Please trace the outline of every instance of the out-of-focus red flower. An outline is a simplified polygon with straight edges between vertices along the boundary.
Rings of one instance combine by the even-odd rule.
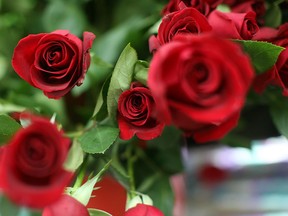
[[[38,208],[42,208],[58,200],[61,196],[65,188],[69,183],[73,174],[63,169],[63,164],[66,158],[70,144],[70,140],[64,136],[63,131],[59,131],[56,124],[51,123],[48,119],[42,117],[30,116],[31,124],[25,128],[20,129],[5,148],[4,152],[2,154],[0,168],[0,184],[5,194],[14,202],[21,205],[25,205],[29,207]]]
[[[202,166],[198,172],[198,176],[200,180],[200,182],[202,182],[208,185],[210,185],[212,186],[221,182],[228,178],[228,172],[215,166],[211,164],[206,164]]]
[[[49,206],[46,206],[43,211],[42,216],[89,216],[89,213],[86,207],[81,203],[74,198],[69,195],[64,194],[61,197],[58,201]]]
[[[124,187],[114,179],[113,178],[109,176],[105,176],[102,180],[95,185],[95,187],[99,187],[99,189],[93,191],[92,196],[87,205],[87,208],[93,208],[100,209],[109,213],[113,215],[114,216],[123,216],[125,212],[126,200],[126,191]]]
[[[136,206],[126,211],[124,216],[164,216],[164,215],[160,210],[153,206],[142,204],[137,204]]]

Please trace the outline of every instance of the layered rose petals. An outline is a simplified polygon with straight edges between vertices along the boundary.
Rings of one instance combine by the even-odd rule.
[[[63,132],[59,131],[56,125],[51,123],[47,119],[38,117],[32,118],[31,123],[28,127],[19,130],[7,146],[5,146],[5,150],[3,153],[0,169],[1,175],[1,185],[6,195],[15,203],[35,208],[41,208],[54,202],[59,198],[70,181],[73,174],[71,172],[65,171],[62,167],[67,155],[70,144],[70,139],[63,137]]]
[[[49,206],[46,206],[43,211],[42,216],[60,216],[64,215],[77,216],[88,216],[90,215],[86,207],[81,203],[74,198],[68,195],[64,194],[63,194],[60,199],[56,202]]]
[[[212,30],[212,29],[207,20],[205,16],[200,13],[200,12],[193,8],[188,8],[186,7],[181,10],[171,13],[167,15],[163,18],[158,30],[157,38],[153,35],[149,40],[149,48],[152,53],[162,45],[171,41],[176,35],[183,34],[199,34],[203,32],[207,32]]]
[[[144,204],[137,204],[136,206],[126,211],[124,216],[164,216],[164,214],[158,209],[156,207]]]
[[[256,14],[252,11],[250,11],[246,13],[225,13],[218,11],[215,10],[209,15],[208,20],[213,29],[213,33],[220,37],[231,39],[240,39],[249,40],[258,32],[259,28],[256,21]]]
[[[176,11],[180,10],[179,5],[181,2],[185,4],[187,7],[191,7],[194,8],[204,15],[206,16],[216,8],[223,0],[200,0],[202,1],[196,0],[170,0],[167,5],[163,8],[162,13],[164,15],[166,15],[175,11]]]
[[[19,42],[14,51],[14,54],[12,60],[12,66],[18,75],[33,86],[42,90],[47,97],[57,99],[65,95],[76,85],[80,85],[83,81],[86,72],[90,64],[90,57],[89,50],[92,46],[92,43],[95,37],[94,33],[88,32],[84,32],[83,37],[83,43],[79,38],[65,30],[58,30],[51,33],[44,33],[33,35],[29,35],[21,40]]]
[[[123,92],[120,96],[118,103],[118,114],[117,118],[120,131],[120,138],[126,140],[132,138],[135,133],[137,137],[144,140],[149,140],[153,139],[157,137],[161,134],[165,124],[159,122],[156,118],[155,111],[155,103],[153,98],[149,89],[145,87],[138,83],[132,83],[130,89]]]
[[[244,104],[245,98],[253,78],[254,74],[249,58],[244,54],[239,46],[227,40],[217,38],[213,35],[201,35],[197,36],[189,35],[177,37],[171,42],[161,47],[155,54],[151,62],[148,79],[148,85],[151,90],[153,96],[159,113],[159,117],[168,124],[172,123],[184,131],[188,135],[192,135],[197,142],[204,142],[216,140],[221,138],[237,125],[240,112]]]

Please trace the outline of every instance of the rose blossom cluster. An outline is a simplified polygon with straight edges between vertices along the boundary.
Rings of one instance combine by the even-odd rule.
[[[174,124],[188,136],[192,136],[196,142],[205,142],[214,141],[222,138],[237,125],[240,114],[245,102],[246,96],[254,77],[254,71],[249,58],[242,50],[240,46],[228,39],[250,40],[257,34],[259,27],[256,17],[264,14],[257,11],[253,1],[239,3],[229,2],[232,9],[228,12],[222,12],[216,9],[223,1],[170,0],[162,12],[163,17],[158,29],[158,34],[150,36],[149,43],[150,51],[154,54],[149,70],[148,83],[156,102],[159,118],[167,124]]]
[[[75,173],[63,167],[73,142],[65,136],[64,130],[58,128],[58,125],[47,118],[28,113],[11,115],[15,120],[27,122],[17,131],[9,142],[0,149],[0,187],[4,194],[15,204],[31,208],[42,209],[42,216],[57,216],[61,215],[86,216],[90,215],[87,207],[81,202],[69,194],[64,193],[66,187],[69,187]],[[89,51],[95,38],[94,34],[90,32],[84,32],[82,41],[77,37],[66,30],[58,30],[53,32],[30,35],[20,40],[15,49],[12,60],[12,66],[18,75],[34,87],[39,88],[49,98],[58,99],[65,96],[75,85],[81,85],[90,64],[90,56]],[[159,122],[156,118],[155,109],[155,103],[150,91],[147,87],[139,83],[131,83],[131,89],[124,92],[119,99],[119,112],[118,119],[120,128],[124,128],[119,136],[123,139],[130,139],[134,135],[145,140],[152,139],[160,135],[164,127],[164,123]],[[125,215],[162,216],[163,212],[152,206],[141,203],[127,210]],[[132,108],[126,110],[128,106]]]
[[[256,76],[249,56],[236,40],[265,41],[288,49],[288,23],[275,28],[265,26],[264,16],[266,9],[265,0],[170,0],[161,12],[163,16],[156,35],[149,37],[149,48],[153,56],[148,69],[148,78],[143,82],[133,78],[116,98],[115,118],[119,131],[119,137],[123,140],[130,140],[134,136],[146,142],[160,136],[166,125],[174,125],[187,136],[191,137],[198,143],[202,143],[219,140],[236,127],[248,93],[252,84],[255,91],[263,92],[268,85],[275,85],[283,88],[283,95],[288,96],[288,53],[287,49],[281,53],[275,65],[267,71]],[[21,118],[28,121],[27,125],[19,129],[7,144],[0,148],[0,188],[7,197],[17,204],[33,208],[43,209],[43,216],[73,215],[78,216],[89,216],[89,211],[85,205],[64,192],[73,178],[74,173],[65,169],[64,165],[72,142],[56,124],[45,118],[24,113]],[[53,32],[30,35],[20,40],[14,51],[12,65],[16,73],[24,80],[34,87],[40,89],[48,98],[59,99],[69,93],[71,89],[82,84],[90,64],[90,51],[95,35],[90,32],[83,32],[83,41],[66,30],[58,30]],[[126,210],[125,216],[164,216],[158,208],[146,203],[140,203]],[[222,3],[229,7],[229,13],[217,9]]]

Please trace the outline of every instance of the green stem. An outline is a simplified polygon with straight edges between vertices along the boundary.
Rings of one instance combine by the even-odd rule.
[[[81,186],[83,182],[85,176],[88,163],[89,154],[86,154],[83,162],[81,166],[80,167],[77,177],[76,181],[75,182],[73,187],[75,190]]]
[[[129,148],[128,146],[128,167],[127,167],[129,178],[129,195],[131,200],[135,195],[136,188],[135,187],[134,170],[134,163],[136,158],[135,157],[134,155],[133,157],[133,146],[134,148],[133,144],[130,144]]]
[[[148,157],[147,156],[144,151],[140,148],[137,148],[137,155],[144,160],[145,163],[152,169],[157,173],[162,175],[164,173],[162,169],[159,167]]]

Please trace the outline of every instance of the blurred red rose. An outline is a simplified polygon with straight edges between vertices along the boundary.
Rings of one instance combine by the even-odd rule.
[[[196,0],[170,0],[168,4],[163,8],[162,13],[164,15],[168,14],[172,12],[180,10],[179,9],[179,5],[182,1],[187,7],[192,7],[196,9],[201,13],[206,16],[212,11],[220,4],[221,4],[223,0],[200,0],[202,1]]]
[[[210,186],[213,186],[224,181],[228,178],[228,172],[211,164],[205,164],[199,169],[198,174],[199,180],[200,182]]]
[[[160,122],[156,119],[155,110],[155,103],[150,90],[146,87],[138,83],[132,83],[130,89],[125,91],[120,95],[118,103],[118,113],[117,118],[120,131],[120,138],[126,140],[130,139],[136,134],[137,137],[144,140],[150,140],[160,136],[164,128],[164,124]]]
[[[94,33],[88,32],[84,32],[83,37],[83,43],[79,38],[65,30],[58,30],[51,33],[32,34],[20,40],[15,49],[12,60],[12,65],[17,74],[23,79],[33,86],[42,90],[47,97],[57,99],[65,95],[76,85],[81,85],[90,64],[90,57],[89,50],[92,46],[92,43],[95,37]]]
[[[153,206],[142,204],[136,204],[138,205],[126,211],[124,216],[164,216],[164,215],[160,210]]]
[[[281,25],[278,29],[268,28],[270,27],[261,28],[259,32],[253,39],[263,41],[267,41],[282,47],[287,48],[281,52],[275,65],[271,69],[264,73],[257,75],[253,84],[253,86],[256,92],[260,93],[265,90],[268,84],[280,86],[283,90],[282,92],[284,96],[288,96],[288,23]]]
[[[43,211],[42,216],[88,216],[90,215],[86,207],[81,203],[69,195],[63,194],[59,200],[51,205],[45,207]]]
[[[5,150],[2,155],[2,159],[0,169],[1,178],[0,180],[2,189],[9,198],[15,203],[35,208],[41,208],[58,200],[64,191],[65,186],[67,186],[73,174],[70,172],[64,170],[62,166],[67,156],[70,140],[63,136],[63,132],[58,130],[57,126],[45,118],[31,116],[31,124],[25,128],[20,129],[14,136],[8,145],[5,146]]]
[[[256,14],[252,11],[250,11],[246,13],[225,13],[218,11],[215,10],[209,15],[208,20],[213,29],[213,33],[221,37],[231,39],[240,39],[249,40],[256,34],[259,29],[255,17],[256,19]]]
[[[157,49],[162,45],[172,40],[176,35],[181,34],[199,34],[202,32],[207,32],[212,30],[212,29],[207,20],[205,16],[195,9],[186,7],[181,10],[168,14],[163,18],[158,30],[157,39],[155,36],[151,36],[149,40],[149,45],[150,53]]]
[[[251,83],[254,76],[254,72],[248,56],[243,53],[239,45],[227,40],[218,38],[213,35],[203,35],[198,36],[188,35],[176,37],[173,41],[160,47],[153,57],[148,74],[148,85],[156,102],[159,117],[167,124],[173,124],[184,131],[188,136],[192,135],[196,142],[205,142],[217,140],[221,138],[237,125],[238,119]]]
[[[87,203],[87,208],[94,208],[102,210],[107,212],[114,216],[123,216],[125,212],[126,200],[127,200],[126,195],[127,197],[126,189],[119,183],[116,180],[109,176],[105,176],[94,186],[99,189],[93,191],[92,193],[92,197],[90,199],[88,205]]]

